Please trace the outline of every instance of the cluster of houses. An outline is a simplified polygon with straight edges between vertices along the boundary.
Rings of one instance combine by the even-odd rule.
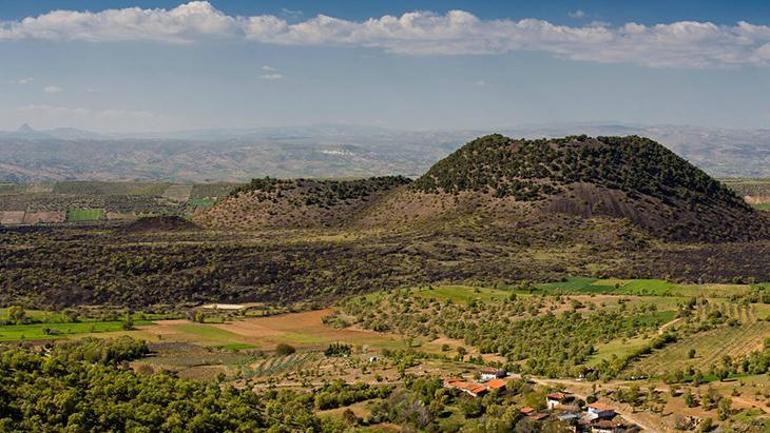
[[[628,433],[640,431],[639,427],[624,421],[611,406],[598,401],[587,404],[582,410],[577,398],[573,395],[563,392],[556,392],[546,395],[546,404],[547,412],[538,412],[531,408],[522,408],[522,414],[538,419],[543,419],[554,416],[559,420],[571,426],[575,432],[609,433]]]
[[[629,433],[641,431],[638,426],[625,422],[622,417],[618,415],[612,407],[602,402],[592,402],[583,407],[583,403],[573,395],[565,392],[555,392],[546,395],[546,409],[540,411],[530,407],[525,407],[520,410],[521,414],[535,421],[543,421],[554,418],[572,427],[572,431],[576,432],[609,433]],[[483,369],[480,373],[479,382],[468,381],[458,378],[447,379],[443,382],[445,387],[459,390],[473,397],[479,397],[494,390],[505,390],[507,372],[493,369]]]
[[[479,382],[467,381],[461,378],[450,378],[444,380],[444,387],[457,389],[473,397],[477,397],[482,396],[487,393],[494,390],[504,390],[507,382],[503,379],[508,375],[507,371],[488,368],[486,368],[481,371]]]

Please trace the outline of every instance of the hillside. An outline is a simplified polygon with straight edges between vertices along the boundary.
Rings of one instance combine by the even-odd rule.
[[[412,185],[413,191],[428,195],[475,195],[527,204],[538,215],[558,213],[587,217],[607,217],[627,219],[657,237],[675,241],[725,241],[763,239],[768,237],[768,220],[752,209],[731,190],[655,141],[637,136],[592,138],[579,136],[558,139],[516,140],[499,135],[490,135],[474,140],[435,165]]]
[[[389,192],[410,182],[406,177],[377,177],[366,179],[340,180],[296,179],[288,180],[268,178],[252,180],[250,184],[235,189],[230,195],[208,211],[198,213],[195,217],[195,222],[210,228],[247,229],[282,228],[307,228],[340,227],[355,219],[358,214]]]
[[[516,140],[495,134],[473,140],[433,166],[427,173],[406,187],[408,179],[388,177],[346,181],[258,179],[239,189],[212,209],[197,216],[195,222],[208,227],[238,229],[345,227],[356,228],[467,230],[478,229],[499,236],[508,235],[535,241],[542,240],[598,243],[627,236],[618,234],[635,230],[618,223],[623,220],[657,238],[683,242],[720,242],[770,238],[767,217],[753,210],[743,199],[696,167],[655,141],[639,137],[598,137],[574,136],[557,139]]]

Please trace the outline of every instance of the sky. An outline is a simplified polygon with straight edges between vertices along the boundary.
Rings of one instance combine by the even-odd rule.
[[[216,128],[244,128],[334,123],[378,126],[402,129],[500,129],[535,123],[612,122],[636,124],[681,124],[727,128],[767,128],[770,124],[770,1],[665,0],[629,1],[610,0],[472,1],[196,1],[34,1],[0,0],[0,129],[15,129],[25,122],[37,129],[72,127],[103,132],[134,132]]]

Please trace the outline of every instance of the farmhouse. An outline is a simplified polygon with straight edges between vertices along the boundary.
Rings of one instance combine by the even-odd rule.
[[[587,412],[588,418],[593,420],[598,418],[603,419],[611,419],[615,417],[616,413],[612,407],[603,403],[599,402],[589,403],[587,407]]]
[[[495,379],[501,379],[507,377],[507,372],[504,370],[492,368],[483,368],[480,373],[480,380],[483,382],[489,381]]]
[[[627,427],[623,423],[618,420],[600,419],[596,419],[590,422],[590,426],[591,432],[596,433],[619,433],[627,431]]]
[[[547,395],[546,398],[546,404],[548,409],[552,410],[575,399],[571,395],[561,392],[555,392]]]
[[[444,381],[444,386],[447,388],[451,388],[458,389],[465,393],[474,397],[477,397],[485,394],[488,392],[488,388],[486,385],[473,382],[466,382],[461,379],[448,379]]]
[[[520,413],[526,416],[530,416],[536,413],[536,409],[535,409],[531,407],[524,407],[520,409]]]

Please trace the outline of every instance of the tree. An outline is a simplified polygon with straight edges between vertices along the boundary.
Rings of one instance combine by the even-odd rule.
[[[719,402],[718,406],[717,411],[718,416],[721,421],[727,420],[731,416],[732,412],[732,400],[728,398],[722,398]]]
[[[131,315],[127,315],[123,321],[121,325],[122,329],[127,331],[135,329],[134,328],[134,323],[133,319]]]
[[[11,306],[8,310],[8,315],[11,321],[17,325],[24,324],[28,322],[28,318],[25,311],[23,307],[17,306]]]
[[[293,346],[283,343],[281,343],[277,345],[275,350],[277,355],[284,356],[292,354],[296,352],[296,350]]]
[[[688,352],[688,357],[689,359],[693,359],[694,358],[696,354],[696,350],[693,348],[691,348]]]
[[[705,417],[699,426],[698,431],[703,433],[710,432],[713,428],[713,420],[710,418],[706,418]]]
[[[690,390],[688,390],[690,389],[686,390],[683,396],[684,401],[688,408],[689,407],[695,407],[697,404],[696,400],[694,396]]]
[[[463,359],[468,352],[467,351],[464,347],[460,346],[456,348],[456,350],[460,358]]]

